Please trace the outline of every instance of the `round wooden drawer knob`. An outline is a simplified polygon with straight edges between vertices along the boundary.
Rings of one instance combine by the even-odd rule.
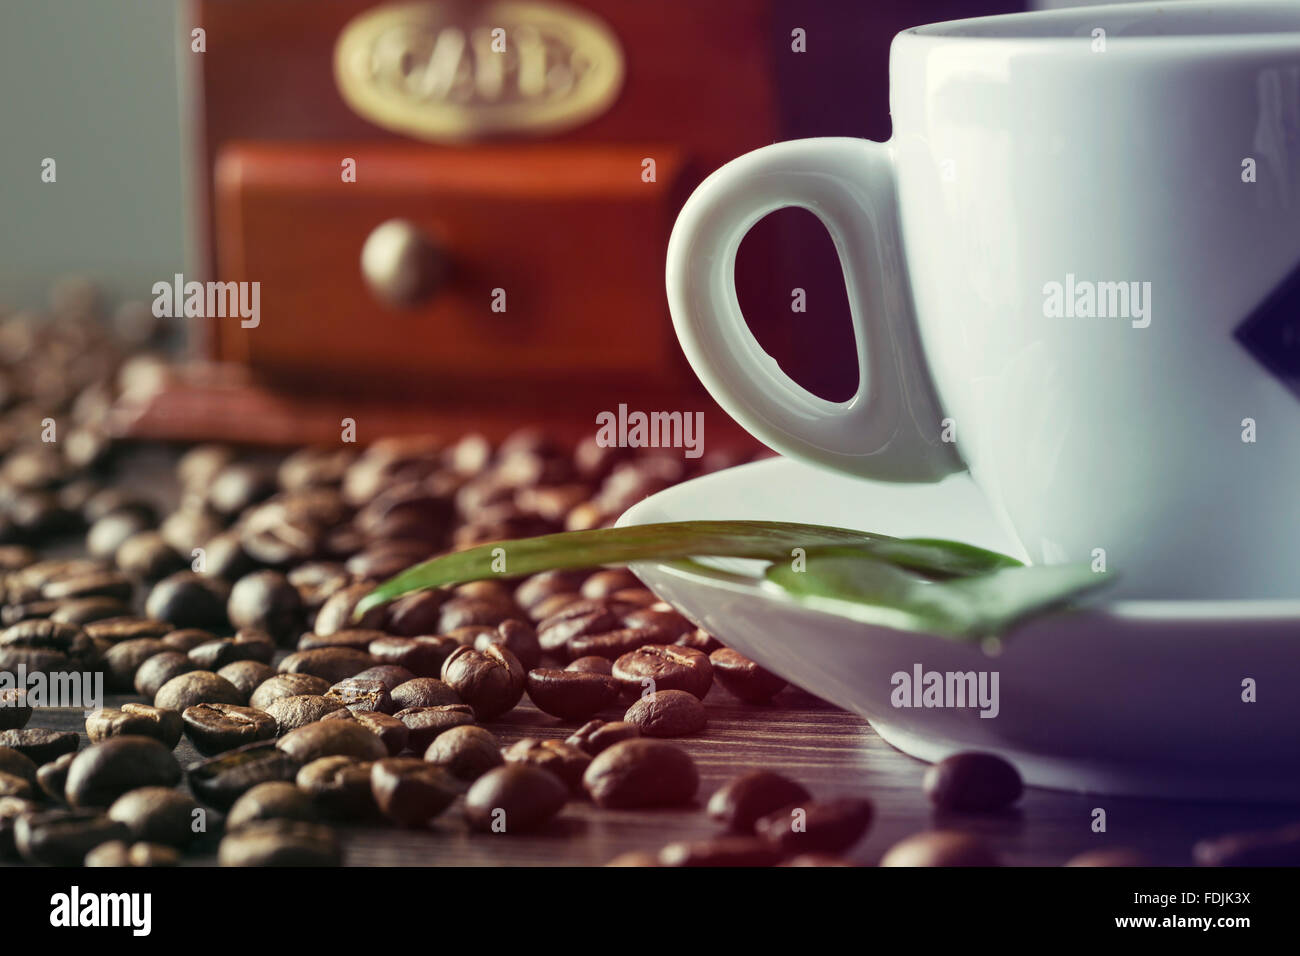
[[[447,277],[448,267],[446,256],[424,230],[407,220],[393,219],[380,224],[367,237],[361,253],[361,271],[372,293],[386,304],[409,308],[423,304],[434,296]]]

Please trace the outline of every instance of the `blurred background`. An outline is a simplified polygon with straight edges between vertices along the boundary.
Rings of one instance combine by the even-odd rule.
[[[493,78],[487,31],[501,18],[489,0],[378,4],[364,0],[0,0],[0,250],[0,307],[48,310],[60,277],[81,276],[101,291],[92,310],[109,316],[124,302],[151,303],[154,283],[173,279],[260,282],[260,326],[248,329],[230,317],[168,319],[157,341],[203,362],[178,371],[137,403],[122,426],[143,435],[281,443],[336,435],[340,413],[379,415],[389,432],[440,428],[504,433],[528,416],[589,432],[595,412],[625,401],[634,408],[709,409],[716,438],[731,426],[695,382],[673,339],[662,288],[663,248],[679,205],[704,175],[736,155],[777,140],[830,134],[888,138],[888,48],[894,33],[922,23],[1025,9],[1023,0],[702,0],[537,2],[507,33],[515,38],[504,78]],[[829,399],[848,398],[857,381],[843,285],[829,238],[810,213],[789,210],[769,216],[744,243],[737,272],[742,304],[757,337],[793,377]],[[41,181],[46,158],[56,161],[56,182]],[[522,87],[531,68],[539,79],[532,93]],[[340,172],[354,159],[354,183]]]

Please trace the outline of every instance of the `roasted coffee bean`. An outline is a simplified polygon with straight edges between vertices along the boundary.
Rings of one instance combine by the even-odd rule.
[[[0,798],[9,797],[15,797],[25,799],[32,799],[36,794],[32,782],[22,777],[2,771],[0,771]]]
[[[269,663],[274,653],[274,646],[268,641],[225,638],[204,643],[193,648],[188,653],[189,658],[202,670],[214,671],[236,661],[251,660]]]
[[[161,786],[142,786],[128,791],[117,798],[108,809],[108,817],[125,825],[133,839],[180,848],[188,847],[203,831],[201,826],[197,831],[195,826],[202,818],[198,805],[192,797],[180,790]]]
[[[218,847],[218,861],[221,866],[238,867],[286,866],[290,867],[321,866],[339,866],[342,862],[342,852],[334,833],[329,827],[295,820],[276,819],[249,823],[226,835]]]
[[[1300,824],[1291,824],[1277,829],[1230,833],[1198,841],[1193,848],[1193,858],[1199,866],[1300,866]]]
[[[978,752],[963,752],[954,754],[931,766],[924,777],[923,788],[930,801],[937,809],[947,811],[988,812],[1006,809],[1018,801],[1023,792],[1023,783],[1015,767],[997,754]]]
[[[133,535],[152,527],[152,520],[130,511],[122,511],[102,516],[91,525],[86,538],[86,549],[93,557],[112,558],[123,542]]]
[[[459,694],[446,683],[436,678],[420,677],[407,682],[393,689],[391,696],[394,711],[415,707],[425,707],[464,703]]]
[[[14,729],[20,729],[26,725],[32,716],[33,709],[28,700],[27,690],[23,688],[7,688],[0,691],[0,731]]]
[[[216,513],[230,518],[274,494],[277,489],[274,474],[268,469],[252,463],[232,463],[221,469],[212,479],[206,490],[206,502]]]
[[[514,593],[514,599],[522,607],[531,612],[543,601],[556,595],[575,594],[579,591],[584,581],[590,576],[590,572],[582,570],[552,570],[532,575],[520,584]]]
[[[351,711],[375,711],[391,714],[396,708],[393,700],[381,682],[376,680],[363,680],[355,677],[346,679],[332,686],[327,695],[340,701]]]
[[[106,597],[128,602],[132,596],[133,589],[130,581],[127,577],[116,571],[97,571],[57,578],[46,583],[41,589],[41,596],[48,600],[62,601],[90,597]]]
[[[151,656],[138,666],[134,678],[134,685],[137,693],[152,701],[164,685],[175,677],[195,671],[198,667],[181,651],[165,651]]]
[[[302,634],[297,643],[297,649],[301,651],[335,647],[348,648],[366,653],[370,643],[388,637],[382,631],[353,629],[343,629],[324,636],[309,632]]]
[[[522,697],[525,685],[525,673],[517,658],[509,651],[498,645],[492,645],[485,652],[466,647],[459,648],[449,656],[443,666],[442,679],[456,691],[464,702],[471,706],[478,720],[490,720],[511,710]]]
[[[370,580],[385,580],[430,557],[432,553],[430,548],[422,542],[407,540],[390,540],[373,543],[360,552],[350,555],[345,563],[345,569],[355,577]]]
[[[86,716],[86,734],[92,743],[98,743],[115,737],[130,736],[149,737],[162,743],[169,749],[174,748],[182,734],[184,725],[180,714],[175,710],[159,708],[149,705],[131,702],[121,704],[121,708],[103,708]]]
[[[341,564],[333,562],[315,561],[299,565],[288,572],[287,580],[297,591],[308,621],[312,614],[320,609],[327,599],[348,585],[351,580]]]
[[[473,780],[505,761],[497,738],[484,728],[471,725],[455,726],[441,734],[430,743],[424,755],[425,761],[444,768],[456,777],[463,780]]]
[[[727,691],[744,702],[758,704],[768,703],[779,692],[788,685],[785,680],[767,671],[754,662],[735,651],[727,648],[722,648],[712,652],[709,657],[713,667],[714,678]]]
[[[440,589],[431,589],[403,596],[389,605],[386,629],[396,635],[412,637],[437,633],[441,614],[441,608],[451,595]]]
[[[402,667],[421,677],[436,677],[440,675],[442,667],[448,657],[461,645],[452,638],[444,636],[418,636],[414,637],[383,637],[371,642],[368,649],[374,659],[384,664]]]
[[[461,787],[456,778],[442,768],[416,758],[389,758],[375,762],[370,769],[370,782],[374,800],[381,812],[400,826],[413,827],[422,826],[445,810],[460,793]]]
[[[314,488],[335,488],[339,486],[348,468],[357,458],[355,452],[347,448],[303,448],[291,454],[284,459],[277,470],[277,476],[280,486],[287,490]]]
[[[277,496],[244,513],[237,526],[241,548],[258,564],[281,568],[327,556],[325,541],[329,531],[347,514],[339,497],[323,489]]]
[[[931,831],[914,835],[897,843],[888,850],[880,861],[881,867],[991,867],[1000,865],[998,858],[991,848],[980,838],[972,835],[948,831]]]
[[[331,685],[352,676],[377,663],[369,654],[345,647],[337,647],[300,651],[290,654],[281,661],[279,667],[281,673],[304,673],[319,677]]]
[[[270,781],[294,781],[302,762],[268,741],[248,745],[205,760],[188,768],[185,774],[191,790],[201,801],[219,809],[226,809],[242,794],[257,784]]]
[[[682,867],[765,867],[775,865],[780,859],[780,852],[770,844],[759,838],[746,836],[724,836],[707,840],[674,842],[663,847],[658,855],[658,861],[661,866]]]
[[[583,597],[590,600],[599,600],[611,597],[615,592],[628,588],[641,588],[641,583],[637,577],[626,569],[608,569],[595,572],[585,579],[580,591]]]
[[[529,671],[526,678],[526,688],[530,699],[542,711],[565,720],[582,721],[616,703],[622,686],[613,676],[566,669],[539,668]]]
[[[276,698],[265,707],[265,711],[276,723],[277,735],[281,736],[299,728],[317,722],[330,713],[345,707],[343,701],[329,696],[313,695],[296,695]]]
[[[17,665],[30,655],[28,671],[66,669],[92,660],[95,656],[95,646],[83,628],[77,625],[52,621],[47,619],[30,619],[16,623],[0,634],[0,670],[17,671]],[[57,667],[31,667],[30,663],[44,656]]]
[[[534,621],[539,622],[563,611],[572,605],[586,600],[576,593],[557,593],[545,598],[528,608],[528,612]]]
[[[398,686],[416,678],[414,673],[400,666],[380,664],[367,669],[357,674],[353,679],[360,680],[378,680],[390,694]]]
[[[383,629],[387,612],[384,606],[375,607],[365,612],[359,620],[353,621],[353,611],[360,600],[374,590],[376,583],[364,581],[347,586],[329,597],[317,613],[312,629],[317,635],[326,636],[343,629],[361,629],[366,630]]]
[[[276,746],[303,764],[328,756],[348,756],[363,760],[377,760],[387,756],[387,750],[378,737],[358,723],[350,721],[319,721],[293,730],[278,739]]]
[[[480,776],[466,793],[465,812],[467,821],[472,829],[484,832],[513,834],[532,831],[552,819],[562,809],[568,798],[568,791],[564,782],[553,774],[536,766],[520,763],[507,763]]]
[[[179,651],[186,654],[195,647],[218,639],[216,635],[206,630],[194,628],[171,630],[160,639],[171,649]]]
[[[276,571],[262,570],[242,577],[232,587],[227,605],[227,617],[234,628],[258,628],[266,631],[279,643],[286,643],[301,630],[303,623],[303,611],[300,596],[284,575]]]
[[[66,799],[74,808],[108,807],[123,793],[140,786],[172,786],[179,782],[181,775],[180,767],[169,749],[157,740],[141,736],[121,736],[94,744],[78,753],[69,767],[65,792]]]
[[[510,599],[454,596],[441,605],[437,633],[445,633],[460,627],[476,625],[497,627],[504,619],[524,617],[524,612]]]
[[[480,651],[485,651],[489,645],[499,644],[515,655],[525,669],[536,667],[540,662],[542,655],[540,644],[532,626],[520,620],[511,618],[501,622],[494,630],[479,634],[475,639],[473,647]]]
[[[567,655],[571,659],[587,656],[600,656],[614,660],[643,646],[662,642],[664,635],[661,631],[645,628],[620,628],[609,632],[584,635],[572,638],[567,645]]]
[[[856,798],[840,798],[820,801],[802,801],[765,815],[754,822],[754,832],[783,851],[787,856],[802,853],[837,853],[849,848],[859,840],[869,827],[873,817],[873,807],[869,800]]]
[[[612,675],[613,662],[606,658],[595,656],[588,656],[575,659],[566,666],[564,670],[586,673]]]
[[[192,489],[206,488],[223,468],[235,460],[235,451],[228,446],[213,444],[196,445],[184,453],[177,462],[176,475],[183,486]]]
[[[143,530],[122,541],[115,553],[115,563],[120,571],[130,577],[147,582],[155,582],[170,575],[184,570],[189,565],[183,556],[157,531]]]
[[[722,644],[712,635],[702,629],[698,628],[680,635],[674,643],[680,646],[692,647],[705,653],[711,655],[716,651],[722,649]],[[718,666],[715,662],[715,678],[719,677],[716,673]]]
[[[6,730],[0,733],[0,752],[7,748],[18,752],[38,766],[55,759],[65,753],[75,752],[79,745],[79,737],[78,733],[32,728]],[[2,759],[0,760],[0,770],[9,770]]]
[[[42,809],[35,801],[16,797],[0,797],[0,860],[11,859],[17,855],[14,836],[15,824],[18,817],[37,813]]]
[[[390,756],[398,754],[405,750],[409,737],[409,731],[405,724],[394,716],[376,711],[363,711],[353,712],[343,707],[324,715],[322,721],[341,720],[348,720],[363,727],[378,737]]]
[[[168,576],[154,585],[146,601],[145,610],[149,617],[169,622],[176,628],[203,628],[222,625],[226,619],[225,610],[228,586],[218,578],[190,571],[183,571]]]
[[[273,667],[267,663],[250,660],[234,661],[222,667],[217,671],[218,675],[231,682],[239,691],[245,700],[263,683],[275,675]]]
[[[662,603],[654,593],[643,587],[636,587],[619,590],[610,595],[609,599],[620,603],[632,605],[639,608],[651,609],[654,605]]]
[[[14,822],[14,842],[19,853],[29,862],[53,866],[81,866],[90,851],[101,844],[115,840],[126,840],[129,836],[126,826],[94,811],[58,809],[20,815]]]
[[[701,652],[690,648],[671,645],[647,645],[620,657],[614,663],[612,674],[628,694],[638,694],[647,689],[662,691],[677,690],[684,691],[700,699],[704,698],[712,684],[713,670],[708,657]]]
[[[154,706],[182,712],[187,708],[196,704],[212,704],[217,703],[238,705],[242,698],[238,689],[228,681],[210,671],[192,671],[174,677],[160,688],[154,698]]]
[[[106,641],[113,644],[135,639],[148,638],[160,639],[169,632],[170,627],[166,622],[153,619],[130,616],[105,618],[84,625],[85,633],[92,639]]]
[[[87,853],[84,862],[85,867],[164,867],[179,866],[181,858],[177,850],[171,847],[158,844],[139,842],[131,844],[121,841],[111,841],[100,845]]]
[[[336,755],[319,758],[304,765],[296,777],[296,786],[311,798],[313,805],[326,817],[354,821],[378,816],[378,810],[370,782],[373,762],[359,760],[351,756]]]
[[[584,774],[584,786],[594,802],[602,808],[640,808],[683,805],[692,802],[699,785],[699,775],[693,759],[681,748],[660,740],[637,738],[622,741],[607,748],[594,758]]]
[[[65,798],[67,773],[72,761],[76,757],[76,753],[65,753],[54,760],[41,765],[36,771],[36,780],[40,790],[50,799],[62,803]]]
[[[255,563],[244,547],[240,529],[232,529],[215,535],[208,539],[203,549],[205,558],[204,573],[230,582],[234,582],[256,569]]]
[[[566,654],[570,640],[590,634],[602,634],[620,628],[621,616],[617,609],[604,602],[584,600],[568,605],[558,612],[540,620],[537,629],[540,646],[545,653]]]
[[[475,712],[466,704],[409,708],[399,711],[393,715],[407,727],[409,733],[408,744],[412,749],[421,752],[425,751],[437,736],[454,727],[475,723]]]
[[[593,720],[586,723],[566,739],[566,743],[576,747],[594,757],[609,747],[624,740],[633,739],[641,736],[640,728],[632,724],[619,721],[611,722],[600,720]]]
[[[27,620],[47,619],[61,606],[63,602],[48,600],[40,600],[17,604],[9,604],[0,609],[0,624],[6,627]]]
[[[109,689],[130,691],[134,686],[135,673],[142,664],[151,657],[167,650],[167,646],[158,638],[137,638],[113,645],[104,655],[103,664]]]
[[[226,826],[228,833],[253,822],[277,819],[285,819],[312,822],[318,819],[319,814],[310,797],[294,783],[286,781],[269,781],[253,787],[239,797],[230,808],[226,818]]]
[[[746,835],[753,834],[756,821],[769,814],[793,805],[805,806],[813,797],[801,784],[777,773],[759,770],[743,774],[730,780],[713,794],[708,804],[708,815],[732,832]]]
[[[57,602],[57,608],[49,615],[52,621],[73,624],[82,626],[106,619],[129,616],[130,608],[127,604],[115,598],[103,597],[89,597],[74,600]]]
[[[1122,847],[1115,847],[1089,851],[1076,855],[1064,864],[1067,867],[1147,867],[1152,865],[1151,861],[1140,852],[1134,849]]]
[[[707,716],[704,706],[697,697],[683,690],[660,690],[640,698],[631,705],[624,716],[624,721],[638,726],[643,735],[654,737],[674,737],[690,735],[702,731],[707,724]]]
[[[200,753],[207,755],[226,751],[259,740],[269,739],[277,734],[277,719],[268,713],[248,707],[219,703],[210,704],[205,703],[188,706],[182,714],[186,735]]]
[[[592,758],[585,751],[560,740],[539,740],[531,738],[523,738],[504,750],[503,757],[507,763],[525,763],[549,771],[565,782],[572,792],[580,795],[583,790],[582,777]]]
[[[249,698],[249,706],[265,711],[270,712],[271,705],[282,698],[297,696],[325,696],[331,685],[321,678],[306,674],[276,674],[259,685]]]
[[[645,628],[661,632],[665,637],[663,643],[674,644],[683,636],[695,631],[695,625],[668,605],[657,601],[650,606],[638,608],[624,614],[622,621],[624,627],[637,628]]]

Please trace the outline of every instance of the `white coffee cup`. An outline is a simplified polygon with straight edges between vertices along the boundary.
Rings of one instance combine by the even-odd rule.
[[[814,464],[874,479],[930,482],[966,467],[1035,563],[1086,561],[1120,573],[1116,595],[1177,599],[1294,597],[1300,587],[1300,281],[1285,282],[1300,263],[1300,6],[1274,2],[1201,3],[1192,0],[999,16],[919,27],[897,35],[890,54],[892,137],[887,143],[835,137],[779,143],[742,156],[703,181],[679,214],[667,255],[667,291],[677,333],[692,365],[722,407],[771,448]],[[735,253],[745,233],[761,216],[785,206],[803,206],[819,216],[835,241],[845,276],[861,373],[858,392],[846,402],[823,401],[792,381],[760,347],[741,316],[734,283]]]

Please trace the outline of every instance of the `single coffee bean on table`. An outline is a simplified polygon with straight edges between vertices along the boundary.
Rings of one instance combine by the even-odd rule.
[[[714,678],[729,693],[744,702],[758,704],[769,703],[773,697],[787,686],[787,682],[730,648],[719,648],[710,654]]]
[[[732,832],[747,835],[754,833],[754,825],[759,819],[779,810],[811,801],[813,797],[801,784],[782,775],[770,771],[760,770],[743,774],[728,781],[711,796],[707,807],[709,816]]]
[[[198,669],[185,653],[178,650],[167,650],[149,657],[135,670],[134,685],[136,692],[150,701],[154,700],[162,687],[174,678]]]
[[[299,772],[295,780],[297,787],[310,797],[315,806],[324,817],[354,821],[371,819],[378,816],[378,809],[371,788],[371,768],[375,762],[342,755],[321,757],[306,763]]]
[[[97,620],[84,625],[85,634],[93,639],[102,639],[114,644],[144,638],[160,639],[171,631],[171,625],[164,621],[146,617],[125,616]]]
[[[372,608],[358,620],[353,621],[353,612],[358,602],[373,590],[378,582],[362,581],[344,588],[328,598],[317,613],[313,626],[314,633],[321,636],[328,635],[340,630],[356,628],[383,631],[387,610],[384,606]]]
[[[385,746],[377,736],[355,721],[319,721],[293,730],[276,741],[277,747],[303,764],[328,756],[347,756],[370,761],[378,760],[388,756]]]
[[[844,798],[816,801],[803,800],[765,815],[754,822],[754,829],[756,834],[767,840],[787,855],[806,853],[838,853],[850,848],[866,833],[875,814],[870,801],[862,798]]]
[[[115,555],[115,562],[119,570],[130,577],[148,583],[153,583],[174,573],[184,570],[188,563],[167,541],[160,532],[146,530],[134,534],[121,543]]]
[[[287,656],[280,662],[279,669],[281,673],[304,673],[324,679],[328,686],[355,675],[378,662],[367,653],[347,647],[330,647],[295,652]]]
[[[897,843],[888,850],[879,862],[881,867],[991,867],[1000,865],[996,854],[983,839],[972,835],[948,831],[929,831],[909,837]]]
[[[584,751],[561,740],[539,740],[531,738],[522,738],[502,751],[506,763],[523,763],[546,770],[563,780],[573,794],[583,793],[583,774],[593,758]]]
[[[14,840],[17,851],[29,862],[53,866],[73,867],[83,865],[87,852],[108,841],[129,839],[129,833],[125,825],[110,819],[98,811],[55,809],[21,815],[14,822]]]
[[[145,610],[148,617],[168,622],[177,628],[223,626],[227,620],[225,610],[229,586],[219,578],[191,571],[180,571],[160,580],[151,590],[146,601]]]
[[[230,808],[226,818],[226,831],[233,831],[247,824],[263,820],[284,819],[314,822],[318,820],[319,814],[310,796],[293,782],[283,781],[269,781],[252,787],[238,798]]]
[[[282,736],[294,730],[319,721],[334,711],[345,709],[342,701],[336,698],[322,695],[296,695],[274,699],[264,710],[276,723],[276,735]]]
[[[676,737],[700,733],[707,725],[707,713],[701,701],[691,693],[680,690],[660,690],[641,697],[630,706],[624,716],[624,721],[638,726],[643,735],[653,737]]]
[[[162,743],[169,749],[175,748],[184,730],[184,723],[178,711],[128,701],[117,708],[106,707],[87,716],[85,725],[87,736],[94,744],[116,737],[131,736],[150,737]]]
[[[9,748],[29,758],[34,764],[39,765],[53,760],[66,753],[75,752],[79,745],[79,736],[76,732],[31,728],[22,728],[0,732],[0,748]],[[0,770],[6,769],[0,760]]]
[[[87,853],[83,866],[90,867],[171,867],[180,865],[181,857],[175,848],[158,844],[142,842],[128,844],[122,841],[112,841],[100,845]]]
[[[612,674],[629,695],[641,694],[646,689],[661,691],[674,690],[684,691],[702,700],[713,682],[713,669],[707,655],[691,648],[672,645],[646,645],[620,657],[614,662]]]
[[[707,840],[674,842],[663,847],[657,856],[660,866],[683,867],[762,867],[773,866],[780,861],[781,853],[768,842],[753,836],[723,836]]]
[[[442,733],[456,726],[475,724],[475,714],[472,708],[464,704],[409,708],[399,711],[394,716],[408,728],[408,747],[422,753]]]
[[[641,737],[641,729],[635,725],[620,721],[609,722],[597,719],[584,724],[566,739],[566,743],[579,748],[593,757],[614,744],[625,740]]]
[[[249,706],[269,712],[271,704],[282,698],[296,696],[324,696],[331,685],[321,678],[306,674],[276,674],[265,681],[256,688],[248,700]]]
[[[324,825],[294,820],[276,819],[249,823],[226,835],[218,847],[218,861],[221,866],[235,867],[248,866],[277,866],[300,867],[337,866],[342,865],[342,851],[333,830]]]
[[[377,761],[370,768],[370,784],[375,802],[380,812],[400,826],[409,827],[422,826],[443,812],[463,790],[462,784],[448,770],[420,759],[395,757]]]
[[[471,828],[480,832],[512,834],[528,832],[551,820],[562,809],[568,798],[568,788],[562,780],[550,772],[529,764],[508,763],[479,776],[465,796],[465,817]]]
[[[526,687],[529,698],[541,711],[565,720],[582,721],[617,703],[622,686],[616,678],[603,674],[568,669],[536,668],[526,674]]]
[[[663,740],[644,738],[634,738],[617,743],[607,748],[594,758],[584,774],[584,786],[594,802],[602,808],[642,808],[685,805],[693,801],[699,785],[699,774],[694,761],[686,751]]]
[[[385,629],[395,635],[411,637],[436,633],[442,604],[451,596],[446,592],[436,588],[404,596],[393,602],[389,607]]]
[[[138,736],[123,736],[96,743],[78,753],[70,765],[65,785],[65,795],[69,804],[77,808],[108,807],[123,793],[141,786],[174,786],[181,778],[181,770],[170,749],[153,738]]]
[[[218,809],[225,810],[242,794],[258,784],[269,781],[293,781],[302,765],[301,761],[279,748],[270,740],[247,745],[204,760],[187,768],[186,777],[192,792],[205,803]]]
[[[186,735],[200,753],[207,755],[225,751],[259,740],[269,739],[276,735],[277,719],[264,711],[238,705],[216,703],[191,705],[181,713]]]
[[[391,698],[395,711],[415,707],[436,706],[465,703],[457,692],[448,684],[437,678],[420,677],[402,684],[392,690]]]
[[[962,752],[949,756],[928,768],[923,781],[923,788],[931,803],[941,811],[992,812],[1006,809],[1019,800],[1023,792],[1023,781],[1014,766],[997,754],[978,752]]]
[[[471,781],[504,762],[500,744],[496,737],[487,729],[473,725],[454,726],[437,736],[428,746],[424,754],[424,760],[445,769],[461,780]]]
[[[231,682],[239,691],[246,701],[261,684],[275,675],[275,670],[270,664],[252,660],[234,661],[222,667],[217,671],[218,675]]]
[[[564,669],[571,671],[607,675],[612,675],[613,662],[606,658],[595,656],[579,657],[568,663]]]
[[[483,652],[467,646],[459,648],[448,657],[442,668],[442,680],[453,688],[463,701],[472,708],[478,720],[490,720],[512,710],[523,696],[526,678],[522,666],[512,653],[499,645],[491,645]]]
[[[103,661],[107,686],[112,690],[129,691],[134,688],[135,675],[140,666],[151,657],[168,650],[168,646],[157,638],[138,638],[125,641],[114,645],[105,653]]]
[[[406,748],[410,733],[406,725],[395,716],[375,711],[351,711],[345,708],[340,708],[325,715],[321,721],[346,720],[355,723],[364,728],[378,737],[390,756],[399,754]]]
[[[403,667],[394,665],[380,664],[372,667],[355,675],[354,679],[365,680],[378,680],[390,694],[397,687],[409,681],[416,679],[417,675]]]
[[[192,671],[174,677],[160,688],[154,698],[153,706],[182,712],[192,705],[207,703],[241,704],[242,696],[235,686],[215,673],[207,671]]]
[[[167,845],[183,849],[195,841],[204,831],[203,815],[196,801],[181,790],[164,786],[141,786],[127,791],[117,798],[107,810],[108,817],[125,825],[134,840]]]
[[[493,644],[499,644],[515,655],[525,669],[536,667],[540,663],[542,655],[541,647],[534,629],[529,623],[511,617],[497,625],[495,629],[479,634],[475,637],[474,646],[476,650],[483,651]]]
[[[299,592],[280,571],[262,570],[241,577],[231,588],[226,610],[231,625],[236,628],[260,628],[269,633],[274,641],[283,644],[296,637],[304,622],[304,613]]]
[[[332,686],[326,696],[341,701],[349,710],[378,712],[391,714],[397,708],[389,693],[379,680],[364,680],[353,676]]]

